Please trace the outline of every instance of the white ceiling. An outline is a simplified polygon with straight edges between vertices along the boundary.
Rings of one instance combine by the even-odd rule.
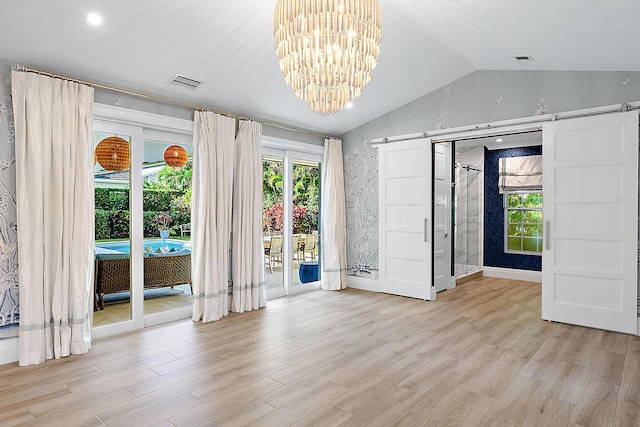
[[[310,111],[305,103],[295,98],[283,79],[274,53],[273,36],[273,11],[276,0],[15,0],[2,2],[0,18],[0,57],[28,66],[181,100],[215,109],[332,134],[339,135],[479,69],[522,70],[575,70],[640,71],[640,0],[380,0],[383,10],[383,38],[379,63],[372,80],[352,108],[327,117]],[[205,82],[194,91],[167,84],[177,73]],[[92,27],[84,21],[88,12],[98,12],[106,18],[102,27]],[[517,62],[512,58],[517,55],[532,55],[533,62]]]

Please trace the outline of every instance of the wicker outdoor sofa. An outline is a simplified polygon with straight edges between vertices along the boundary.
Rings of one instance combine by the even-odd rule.
[[[174,253],[152,254],[144,257],[144,289],[151,289],[167,287],[173,287],[177,285],[186,284],[192,285],[191,272],[191,252],[184,251]],[[104,310],[104,295],[109,294],[130,291],[130,264],[128,255],[120,256],[96,255],[94,288],[95,292],[95,310]]]

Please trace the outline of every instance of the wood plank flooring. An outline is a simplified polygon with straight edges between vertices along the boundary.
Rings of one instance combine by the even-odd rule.
[[[145,315],[153,314],[179,308],[192,306],[193,300],[189,285],[179,285],[174,287],[178,291],[182,290],[183,293],[171,294],[150,298],[145,296],[144,303],[144,311]],[[93,316],[93,323],[94,327],[131,320],[131,305],[128,299],[114,303],[107,303],[103,310],[94,311]]]
[[[0,366],[0,425],[85,426],[196,426],[387,426],[640,426],[640,338],[540,320],[540,284],[502,279],[480,278],[439,294],[436,301],[431,302],[354,290],[339,292],[313,292],[269,302],[267,309],[243,314],[232,314],[218,322],[203,324],[185,320],[95,342],[91,353],[22,368],[14,364]]]

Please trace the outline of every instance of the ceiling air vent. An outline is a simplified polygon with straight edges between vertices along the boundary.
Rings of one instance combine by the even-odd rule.
[[[200,86],[202,82],[184,76],[179,74],[177,74],[174,78],[169,81],[169,83],[185,88],[191,89],[193,90]]]
[[[532,56],[528,55],[518,55],[520,56],[516,56],[513,58],[517,61],[532,61],[534,60]]]

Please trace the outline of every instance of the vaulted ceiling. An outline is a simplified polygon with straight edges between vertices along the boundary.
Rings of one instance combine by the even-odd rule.
[[[640,71],[640,0],[379,0],[383,10],[383,38],[379,63],[369,84],[351,108],[327,117],[311,111],[284,82],[274,50],[273,33],[273,10],[277,0],[16,0],[3,2],[0,7],[0,57],[16,61],[23,65],[189,102],[215,109],[318,131],[339,135],[477,70],[559,70]],[[204,82],[197,90],[185,89],[168,83],[177,73]],[[89,12],[101,13],[105,20],[102,26],[92,27],[85,20]],[[513,57],[528,54],[535,60],[520,62]]]

